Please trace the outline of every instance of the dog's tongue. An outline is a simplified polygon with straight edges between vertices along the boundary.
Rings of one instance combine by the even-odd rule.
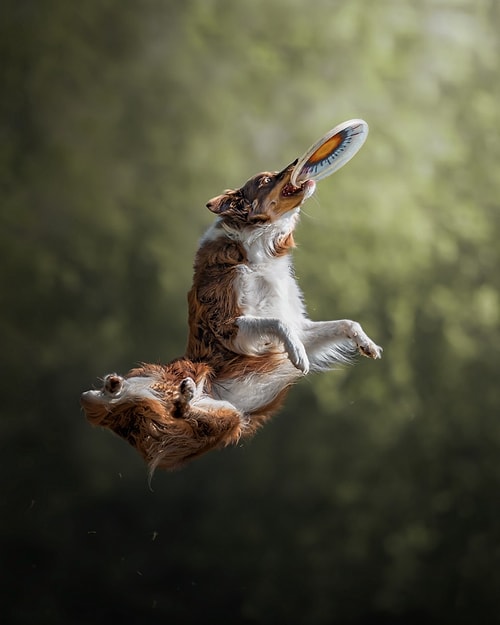
[[[282,195],[286,197],[292,196],[304,190],[305,195],[304,200],[311,196],[314,192],[316,185],[315,181],[310,179],[301,182],[298,186],[295,185],[290,182],[284,186],[282,191]]]

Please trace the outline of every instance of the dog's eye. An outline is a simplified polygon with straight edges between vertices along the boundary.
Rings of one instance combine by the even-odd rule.
[[[272,181],[271,177],[267,176],[266,176],[262,178],[260,182],[260,186],[266,185],[272,182]]]

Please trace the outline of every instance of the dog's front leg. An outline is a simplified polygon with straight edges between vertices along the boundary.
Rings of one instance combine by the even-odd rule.
[[[250,355],[261,355],[270,352],[277,341],[281,342],[292,364],[303,373],[309,372],[309,360],[304,345],[292,328],[279,319],[249,316],[242,316],[237,318],[236,323],[238,330],[237,336],[233,341],[234,346],[240,353]]]
[[[360,324],[354,321],[345,320],[323,321],[319,322],[307,321],[302,332],[302,338],[312,368],[322,368],[342,359],[342,355],[345,350],[357,351],[363,355],[375,359],[381,358],[383,350],[370,339],[363,330]]]

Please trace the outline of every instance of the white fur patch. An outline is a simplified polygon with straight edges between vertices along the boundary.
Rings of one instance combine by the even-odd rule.
[[[214,386],[213,393],[216,398],[228,401],[244,413],[251,413],[272,402],[285,387],[294,382],[303,374],[293,366],[285,355],[282,364],[271,373],[265,374],[250,373],[231,380],[226,380]]]
[[[150,386],[153,380],[151,377],[131,377],[122,381],[122,385],[119,391],[115,393],[110,393],[104,390],[97,390],[87,391],[84,395],[86,399],[98,403],[112,405],[121,403],[127,401],[134,401],[138,399],[146,399],[157,400],[158,397]]]
[[[293,276],[293,271],[289,255],[278,258],[274,258],[272,262],[251,264],[247,267],[242,267],[240,274],[234,286],[238,295],[238,303],[243,314],[259,317],[268,317],[280,319],[295,330],[302,326],[305,313],[305,308],[300,290]]]

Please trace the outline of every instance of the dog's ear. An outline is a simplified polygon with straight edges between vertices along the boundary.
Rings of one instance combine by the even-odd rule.
[[[244,208],[245,202],[242,194],[240,190],[227,190],[226,192],[211,199],[206,205],[209,210],[218,215],[223,215],[231,212],[240,211]]]

